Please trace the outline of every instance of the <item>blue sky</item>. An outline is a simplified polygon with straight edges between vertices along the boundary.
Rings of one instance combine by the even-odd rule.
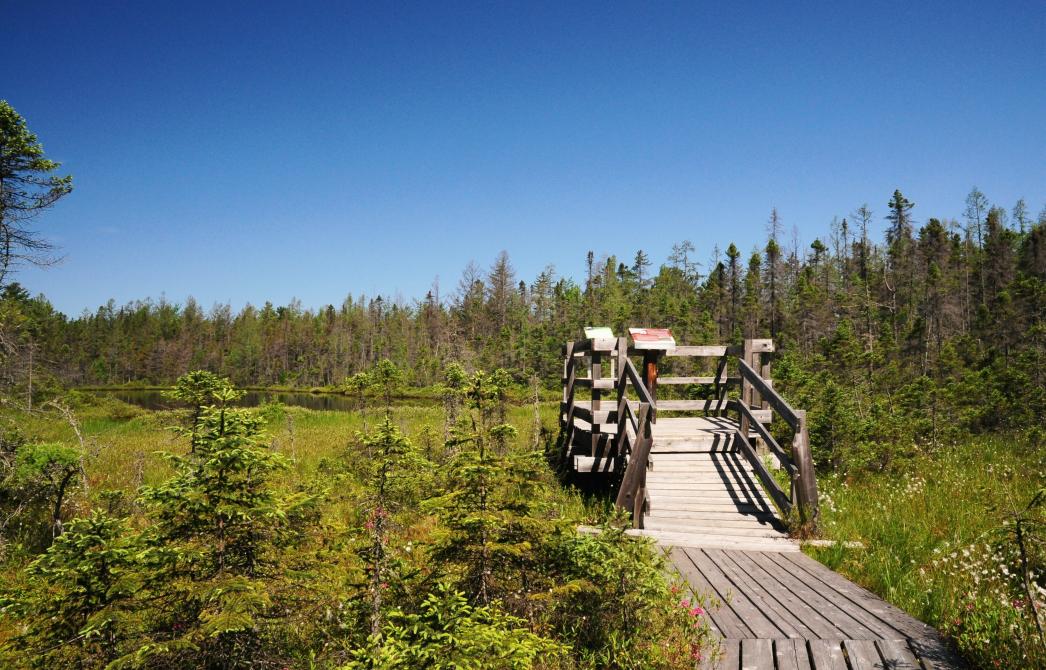
[[[308,307],[340,302],[348,292],[421,297],[436,276],[448,295],[470,259],[485,267],[504,248],[528,282],[549,262],[563,274],[581,276],[587,250],[630,258],[640,247],[661,263],[675,241],[691,239],[703,261],[733,240],[747,253],[763,238],[769,210],[776,205],[788,232],[795,226],[805,247],[837,217],[869,202],[880,225],[894,187],[916,202],[915,217],[961,217],[965,196],[974,184],[1007,210],[1022,196],[1036,215],[1046,203],[1046,4],[1039,2],[771,3],[445,3],[7,2],[2,9],[0,90],[75,180],[76,191],[38,221],[67,257],[57,268],[23,271],[17,279],[71,315],[113,299],[195,297],[201,304],[300,300]]]

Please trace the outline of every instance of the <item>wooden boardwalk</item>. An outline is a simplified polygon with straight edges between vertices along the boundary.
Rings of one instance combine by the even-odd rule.
[[[744,347],[683,347],[653,354],[628,348],[625,338],[570,343],[565,347],[564,394],[560,417],[566,458],[578,476],[603,478],[616,492],[617,505],[632,513],[634,527],[628,533],[652,538],[667,551],[673,565],[698,595],[720,603],[708,613],[722,644],[722,657],[701,667],[722,670],[930,670],[964,667],[937,631],[801,553],[799,543],[787,536],[786,514],[813,529],[817,522],[817,495],[804,412],[792,408],[774,390],[760,356],[773,350],[769,340],[747,341]],[[714,377],[657,378],[657,361],[661,355],[714,357],[718,360]],[[712,400],[657,400],[657,384],[713,385]],[[774,412],[792,428],[792,442],[786,450],[766,428]],[[631,355],[643,355],[643,375],[630,360]],[[738,375],[729,377],[730,357],[737,356]],[[576,388],[592,389],[588,399],[575,398]],[[578,375],[579,361],[588,361],[588,376]],[[740,386],[740,397],[730,398],[726,389]],[[768,462],[780,469],[776,477]],[[610,376],[601,374],[609,363]]]
[[[830,669],[835,670],[946,668],[961,667],[938,632],[801,553],[767,552],[689,548],[673,548],[670,555],[673,563],[697,594],[717,599],[721,605],[708,611],[713,628],[721,636],[723,656],[717,663],[706,663],[705,667],[732,670]]]

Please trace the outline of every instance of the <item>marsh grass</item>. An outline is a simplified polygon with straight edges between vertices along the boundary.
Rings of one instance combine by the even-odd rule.
[[[1019,575],[1019,558],[1007,524],[1012,513],[1023,508],[1046,483],[1046,453],[1016,439],[1003,437],[979,437],[918,454],[896,472],[821,476],[820,481],[823,534],[830,539],[862,541],[864,550],[839,545],[808,550],[813,556],[915,616],[950,635],[964,655],[980,667],[1043,667],[1046,657],[1035,630],[1034,620]],[[1040,590],[1044,585],[1041,534],[1032,552],[1032,577]]]

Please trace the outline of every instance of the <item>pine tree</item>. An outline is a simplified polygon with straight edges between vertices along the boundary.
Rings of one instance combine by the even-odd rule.
[[[277,493],[271,479],[275,472],[286,467],[287,461],[264,446],[261,419],[248,410],[213,407],[203,411],[196,452],[188,457],[167,455],[177,474],[162,485],[143,488],[142,495],[153,523],[145,539],[150,548],[144,588],[151,593],[146,642],[133,656],[155,667],[180,666],[238,668],[281,658],[270,633],[280,620],[292,615],[285,575],[274,569],[301,538],[317,499],[304,493]]]
[[[72,191],[72,177],[53,175],[62,165],[46,158],[37,136],[30,132],[25,121],[6,100],[0,100],[0,287],[2,287],[10,271],[19,264],[47,265],[54,261],[51,255],[54,247],[31,226],[31,221]]]
[[[96,511],[86,518],[73,520],[50,548],[27,567],[24,587],[0,598],[0,610],[19,619],[24,629],[13,641],[34,668],[103,668],[131,649],[136,635],[132,599],[139,584],[137,569],[139,548],[136,536],[123,520],[112,518]]]

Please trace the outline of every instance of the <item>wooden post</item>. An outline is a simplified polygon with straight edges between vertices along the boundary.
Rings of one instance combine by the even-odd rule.
[[[753,368],[760,371],[760,376],[765,380],[771,380],[771,364],[769,358],[771,357],[766,353],[757,354],[762,363],[761,368]],[[764,398],[761,403],[762,409],[769,409],[769,402]]]
[[[644,383],[652,399],[656,401],[657,395],[657,365],[660,352],[656,350],[648,350],[644,352]]]
[[[816,532],[819,518],[818,496],[815,471],[809,444],[809,437],[805,410],[796,410],[799,421],[793,440],[792,454],[797,470],[793,483],[801,521],[811,531]]]
[[[751,383],[741,374],[741,389],[739,401],[745,408],[751,408],[751,400],[752,390]],[[751,429],[746,412],[740,412],[740,433],[743,439],[748,442]],[[753,345],[749,338],[744,341],[742,360],[746,363],[750,363]]]
[[[602,356],[599,352],[595,350],[595,342],[592,340],[592,347],[590,353],[590,377],[592,381],[591,398],[591,446],[589,455],[593,457],[597,455],[601,436],[600,433],[601,424],[597,416],[597,412],[601,409],[601,390],[597,388],[602,372]]]
[[[564,452],[568,455],[573,445],[575,428],[573,413],[575,399],[576,361],[574,354],[574,342],[568,342],[565,346],[564,380],[563,399],[561,406],[561,428],[564,433]]]

